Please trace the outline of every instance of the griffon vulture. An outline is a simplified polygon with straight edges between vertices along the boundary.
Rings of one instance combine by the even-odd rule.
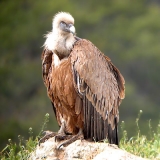
[[[119,119],[119,106],[123,98],[124,100],[125,94],[124,79],[119,70],[112,64],[111,60],[100,51],[96,46],[86,39],[81,39],[75,36],[74,18],[69,13],[59,12],[54,16],[52,26],[53,28],[51,32],[46,35],[46,40],[44,44],[44,49],[42,55],[42,66],[43,80],[46,87],[48,95],[53,105],[53,108],[60,128],[56,136],[60,139],[68,139],[62,145],[70,142],[80,137],[84,137],[84,139],[88,139],[98,141],[108,138],[109,143],[118,145],[118,134],[117,127]],[[55,135],[53,132],[43,137],[40,141],[42,142],[49,137]]]

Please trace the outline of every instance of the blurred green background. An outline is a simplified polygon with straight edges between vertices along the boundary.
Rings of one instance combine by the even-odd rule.
[[[18,135],[22,135],[26,140],[29,136],[28,130],[31,126],[33,129],[33,134],[37,135],[40,130],[46,113],[50,113],[50,121],[47,129],[57,131],[58,127],[54,117],[51,104],[47,96],[45,87],[42,80],[41,71],[41,58],[42,46],[45,40],[42,36],[52,29],[52,19],[55,13],[62,11],[70,12],[75,19],[75,24],[77,35],[82,38],[88,39],[94,43],[98,48],[111,58],[112,62],[119,68],[125,79],[126,83],[126,97],[120,107],[120,122],[125,121],[127,131],[129,132],[129,136],[133,136],[136,130],[135,120],[138,114],[139,110],[143,110],[140,125],[143,134],[148,134],[148,122],[150,118],[154,131],[160,119],[160,95],[159,91],[160,81],[160,0],[87,0],[76,1],[74,0],[65,0],[61,1],[51,0],[6,0],[1,0],[0,3],[0,149],[5,146],[9,138],[15,141],[18,139]]]

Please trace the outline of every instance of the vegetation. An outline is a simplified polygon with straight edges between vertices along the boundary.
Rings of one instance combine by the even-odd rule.
[[[153,130],[150,121],[149,122],[149,126],[148,124],[149,130],[149,138],[147,138],[147,133],[146,135],[142,135],[139,126],[139,119],[142,112],[140,109],[140,112],[137,119],[136,118],[137,131],[136,135],[130,138],[128,138],[127,133],[124,126],[124,121],[122,122],[121,127],[123,135],[121,140],[120,143],[120,148],[121,148],[133,154],[144,158],[155,159],[160,159],[160,121],[157,127],[157,131],[155,133]]]
[[[33,135],[33,131],[32,128],[29,128],[29,135],[30,135],[28,140],[25,141],[23,137],[19,135],[18,138],[19,142],[18,144],[14,142],[13,143],[11,139],[8,140],[9,144],[0,152],[0,156],[1,160],[26,160],[29,156],[29,155],[35,148],[38,144],[39,140],[42,135],[42,132],[43,134],[45,128],[47,127],[47,123],[49,122],[49,115],[48,112],[45,116],[44,122],[41,128],[41,130],[38,135],[34,139]]]
[[[37,1],[27,0],[0,0],[0,52],[0,131],[0,151],[4,148],[8,139],[12,139],[12,142],[20,143],[16,135],[23,135],[24,139],[28,139],[28,128],[34,128],[33,137],[38,135],[44,113],[50,113],[50,117],[48,125],[48,130],[57,131],[58,126],[53,113],[51,104],[47,96],[45,87],[42,80],[41,69],[41,54],[44,41],[43,35],[50,31],[53,15],[59,11],[63,11],[70,12],[74,17],[77,36],[88,39],[94,43],[98,48],[111,58],[112,62],[121,70],[126,82],[126,97],[120,107],[120,120],[125,122],[125,127],[129,139],[134,136],[133,134],[136,130],[134,122],[136,116],[141,108],[144,112],[139,123],[141,130],[141,134],[149,138],[148,129],[148,119],[152,119],[152,126],[154,131],[156,129],[160,115],[159,108],[160,100],[159,96],[160,76],[159,72],[160,68],[159,62],[160,58],[160,29],[160,23],[159,19],[160,11],[160,4],[158,0],[134,0],[134,2],[130,0],[83,0],[79,1],[69,0],[58,1],[48,0],[47,1],[41,0]]]
[[[147,138],[147,136],[141,134],[139,126],[139,122],[140,114],[142,113],[141,111],[136,120],[137,130],[137,131],[136,135],[133,137],[129,139],[128,139],[127,135],[127,131],[126,131],[124,126],[124,122],[122,122],[121,127],[121,131],[123,134],[123,136],[120,142],[120,148],[125,150],[133,154],[144,158],[155,159],[160,159],[160,121],[157,128],[157,132],[154,132],[150,123],[149,122],[149,126],[150,138]],[[9,139],[9,144],[1,151],[0,156],[1,160],[20,160],[24,159],[24,160],[28,158],[30,153],[33,151],[38,143],[38,139],[41,137],[41,133],[43,132],[46,127],[49,118],[49,114],[46,114],[45,118],[44,123],[40,132],[39,135],[34,138],[33,139],[33,135],[32,128],[29,129],[30,138],[26,141],[20,136],[18,136],[19,142],[18,144],[14,143],[13,143],[11,139]]]

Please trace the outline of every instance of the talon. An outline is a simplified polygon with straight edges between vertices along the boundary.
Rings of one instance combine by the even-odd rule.
[[[62,144],[61,144],[57,147],[58,151],[63,145],[63,142]]]

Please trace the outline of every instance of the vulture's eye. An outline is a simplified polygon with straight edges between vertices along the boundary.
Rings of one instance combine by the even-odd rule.
[[[62,31],[69,32],[68,27],[68,26],[65,22],[61,21],[60,24],[60,28]]]
[[[65,26],[66,26],[66,23],[62,21],[61,20],[60,25]]]

